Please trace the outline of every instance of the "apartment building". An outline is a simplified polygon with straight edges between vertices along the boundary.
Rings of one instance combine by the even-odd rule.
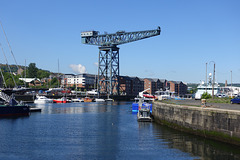
[[[144,90],[149,89],[149,90],[145,91],[150,94],[154,94],[156,90],[156,81],[153,79],[149,78],[145,78],[144,81]]]
[[[63,77],[61,81],[61,86],[65,88],[70,87],[75,87],[77,88],[89,90],[94,89],[94,85],[96,88],[96,78],[95,78],[96,76],[92,74],[88,74],[84,73],[85,74],[80,74],[76,75],[72,74],[67,74],[63,75]]]
[[[132,83],[132,78],[131,78],[127,76],[119,76],[120,89],[119,87],[120,96],[121,95],[132,95],[132,86],[133,88]]]
[[[187,85],[184,83],[180,81],[168,81],[168,87],[171,92],[174,92],[175,97],[176,96],[180,96],[180,97],[185,95],[186,93],[187,95]]]
[[[136,77],[131,77],[132,79],[132,95],[134,96],[136,96],[140,93],[138,92],[142,92],[144,89],[144,80],[140,78]]]
[[[139,92],[141,92],[149,88],[151,89],[147,91],[150,94],[154,95],[156,91],[162,90],[166,90],[167,89],[175,93],[176,96],[182,96],[186,94],[187,92],[187,85],[180,81],[168,81],[165,79],[150,78],[146,78],[142,79],[138,77],[120,76],[119,77],[119,89],[120,95],[130,95],[137,96]],[[61,83],[62,87],[72,87],[74,86],[83,90],[85,89],[87,90],[96,89],[97,87],[97,80],[95,75],[91,74],[81,74],[77,75],[71,74],[64,74],[62,78]],[[117,94],[117,90],[116,85],[113,89],[113,93],[111,94]],[[100,92],[102,91],[104,93],[103,89]]]
[[[154,79],[149,78],[145,78],[144,81],[144,90],[145,90],[149,88],[151,89],[145,92],[149,92],[147,93],[154,95],[156,91],[162,90],[166,90],[166,86],[167,80],[163,79],[158,79],[154,78]]]

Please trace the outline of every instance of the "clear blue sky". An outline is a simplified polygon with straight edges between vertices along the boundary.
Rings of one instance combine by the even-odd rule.
[[[58,58],[60,66],[60,72],[65,73],[74,73],[70,65],[79,65],[86,68],[87,73],[97,74],[97,68],[95,64],[98,60],[98,46],[83,45],[81,42],[80,32],[88,30],[95,30],[102,32],[114,33],[119,30],[132,31],[137,31],[155,29],[160,26],[162,31],[160,36],[155,37],[122,45],[120,45],[120,75],[137,76],[143,78],[158,78],[170,80],[177,80],[185,82],[198,82],[205,79],[206,64],[213,60],[216,64],[216,78],[218,82],[231,81],[231,69],[233,74],[233,82],[240,82],[240,0],[203,0],[199,1],[189,0],[150,0],[146,1],[132,0],[123,0],[119,1],[111,0],[106,1],[92,0],[85,1],[77,0],[9,0],[0,2],[0,19],[4,27],[14,53],[18,63],[23,65],[26,58],[27,64],[35,62],[38,68],[49,70],[54,72],[58,72]],[[0,35],[0,42],[3,44],[5,52],[10,53],[1,30]],[[208,71],[213,70],[213,63],[208,64]],[[2,52],[0,52],[0,63],[4,63]],[[15,63],[10,56],[9,63]]]

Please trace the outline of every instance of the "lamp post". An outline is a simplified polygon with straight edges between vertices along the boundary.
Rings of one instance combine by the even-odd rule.
[[[210,64],[212,62],[214,63],[213,78],[212,85],[212,99],[214,99],[214,90],[215,76],[215,63],[216,62],[212,61],[208,63]]]
[[[205,91],[207,94],[207,62],[206,65],[206,80],[205,82],[206,86]]]
[[[232,91],[233,93],[232,86],[232,69],[231,72],[231,99],[232,97]]]

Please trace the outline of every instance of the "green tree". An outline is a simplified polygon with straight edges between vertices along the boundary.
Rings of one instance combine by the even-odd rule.
[[[204,92],[201,97],[201,99],[209,99],[213,97],[209,94],[210,93]]]
[[[30,63],[28,69],[28,77],[31,78],[36,78],[37,76],[38,68],[37,68],[35,63]]]
[[[51,81],[50,84],[51,82],[51,87],[58,87],[58,80],[55,76]]]
[[[50,74],[49,72],[42,70],[39,69],[37,72],[37,78],[41,79],[44,78],[48,78]]]

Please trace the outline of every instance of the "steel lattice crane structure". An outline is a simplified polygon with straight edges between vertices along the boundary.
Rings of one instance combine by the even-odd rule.
[[[139,31],[131,32],[119,31],[115,33],[111,34],[104,34],[100,35],[99,36],[98,31],[93,31],[81,32],[81,39],[83,44],[95,45],[99,46],[99,50],[98,71],[98,91],[104,92],[108,94],[112,95],[114,90],[119,96],[119,48],[116,46],[123,44],[132,42],[148,38],[155,36],[160,35],[161,29],[159,26],[157,29],[153,30]]]

